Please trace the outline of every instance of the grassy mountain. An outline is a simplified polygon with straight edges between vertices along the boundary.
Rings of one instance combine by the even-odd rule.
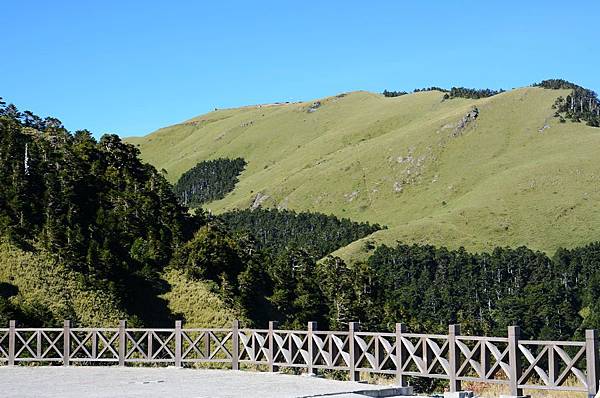
[[[202,160],[241,157],[248,163],[232,193],[206,206],[216,212],[249,207],[259,193],[262,197],[262,206],[315,211],[389,226],[338,251],[343,257],[364,256],[366,242],[393,243],[398,240],[481,250],[504,245],[521,245],[552,252],[559,246],[568,247],[593,241],[600,226],[600,211],[595,204],[600,198],[600,166],[596,154],[600,139],[600,130],[580,123],[560,123],[551,107],[558,96],[566,97],[571,91],[527,87],[513,90],[483,99],[445,99],[441,91],[426,91],[390,98],[367,92],[353,92],[310,102],[253,106],[215,111],[176,125],[161,129],[147,136],[127,139],[140,149],[142,159],[165,171],[171,182]]]
[[[594,198],[594,163],[590,154],[597,131],[565,119],[587,118],[593,121],[596,103],[570,108],[569,94],[559,103],[546,94],[560,90],[523,89],[504,94],[458,88],[452,97],[434,89],[388,98],[360,93],[305,104],[285,105],[269,117],[293,116],[314,124],[278,143],[288,154],[277,152],[274,145],[261,153],[274,162],[242,171],[240,184],[209,203],[221,212],[217,217],[181,206],[161,172],[139,160],[139,150],[110,134],[97,141],[86,131],[68,132],[57,119],[42,119],[0,102],[0,175],[4,189],[0,193],[0,324],[16,318],[23,324],[59,324],[67,317],[79,324],[113,322],[126,315],[136,325],[164,325],[183,318],[188,325],[225,325],[238,316],[251,325],[265,325],[268,320],[278,320],[286,328],[304,327],[308,321],[316,321],[325,328],[345,328],[350,320],[357,320],[368,329],[386,330],[393,322],[404,322],[413,330],[442,332],[450,322],[463,324],[467,333],[495,332],[511,324],[524,324],[527,337],[550,339],[579,336],[585,327],[599,328],[600,243],[559,250],[552,256],[526,248],[497,248],[481,253],[417,244],[379,245],[368,260],[349,265],[338,257],[318,258],[341,247],[345,256],[364,255],[377,239],[390,242],[404,233],[412,240],[424,237],[435,242],[457,244],[457,230],[470,237],[473,245],[520,232],[523,240],[557,227],[572,227],[578,216],[587,228],[594,227],[594,209],[586,203]],[[190,194],[212,187],[210,181],[236,177],[241,168],[230,169],[229,154],[216,154],[226,161],[202,162],[190,178]],[[358,223],[317,213],[267,209],[250,211],[247,206],[306,207],[371,219],[371,223]],[[264,136],[252,153],[245,145],[239,159],[245,165],[257,164],[259,150],[282,135]],[[554,219],[535,219],[571,198],[576,201],[568,212],[553,212]],[[316,130],[321,134],[292,151],[288,142]],[[372,125],[359,132],[355,113],[363,112]],[[335,123],[318,119],[342,110],[345,116]],[[373,216],[391,226],[389,234],[372,221]],[[240,140],[256,122],[252,120],[237,124],[246,129]],[[504,206],[511,209],[509,223],[498,209]],[[547,116],[547,104],[559,114]],[[222,211],[239,206],[247,210]],[[344,100],[355,108],[345,110]],[[538,118],[544,123],[535,130]]]

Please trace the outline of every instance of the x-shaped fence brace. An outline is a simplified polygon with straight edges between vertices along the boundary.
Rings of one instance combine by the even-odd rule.
[[[135,355],[142,355],[142,360],[153,361],[157,360],[166,361],[174,360],[176,354],[167,346],[170,342],[174,341],[175,333],[170,331],[138,330],[134,330],[130,332],[126,332],[126,339],[129,346],[125,358],[127,360],[138,360],[141,358],[136,358]],[[158,347],[156,350],[154,342],[158,343]],[[162,353],[167,357],[158,357]],[[162,337],[157,333],[166,334],[166,335]],[[136,332],[140,337],[135,337]]]
[[[396,342],[392,343],[387,339],[395,339],[394,335],[385,336],[373,333],[356,333],[354,337],[358,349],[356,362],[358,370],[365,371],[380,371],[390,367],[390,365],[397,366],[397,362],[395,354],[396,348]]]
[[[182,357],[184,360],[203,359],[208,359],[210,350],[210,337],[208,331],[182,331],[182,341],[183,346]],[[205,346],[203,352],[202,347],[198,346],[203,343]],[[194,332],[198,334],[194,337],[191,337]],[[191,356],[194,353],[198,355],[195,357]]]
[[[484,338],[472,338],[466,337],[456,339],[456,344],[460,351],[461,357],[464,358],[460,364],[457,372],[457,376],[467,378],[474,377],[485,380],[491,380],[501,378],[508,378],[510,373],[508,358],[509,351],[507,341],[507,339],[497,339],[491,338],[488,340]],[[468,344],[474,344],[472,348],[469,348]],[[475,371],[475,375],[471,374]]]
[[[349,356],[349,334],[321,333],[316,333],[312,336],[316,348],[317,348],[316,352],[314,353],[313,364],[318,367],[323,366],[330,368],[348,367],[350,365]]]
[[[308,334],[305,332],[295,332],[291,331],[287,332],[278,331],[274,331],[273,335],[274,345],[274,363],[281,364],[288,366],[307,366],[311,361],[308,349]]]
[[[8,344],[9,330],[7,329],[0,329],[0,361],[7,361],[8,359]]]
[[[402,336],[401,341],[402,346],[406,349],[408,356],[401,366],[402,371],[408,374],[425,376],[434,375],[445,377],[449,375],[449,362],[446,356],[448,352],[448,340],[441,337],[435,337],[421,336],[417,338],[417,342],[413,344],[410,338]],[[411,365],[415,365],[418,371],[411,370]],[[435,340],[442,340],[442,346]],[[438,368],[441,367],[442,372]]]
[[[92,361],[96,360],[113,361],[118,360],[118,350],[117,346],[119,335],[117,330],[81,330],[71,329],[70,334],[71,343],[70,358],[71,361]]]
[[[207,329],[187,329],[181,331],[182,351],[181,357],[184,362],[221,361],[233,360],[232,350],[226,346],[232,343],[233,332],[220,329],[211,330]]]
[[[535,344],[521,343],[518,347],[527,362],[527,367],[523,372],[518,382],[521,385],[527,385],[527,382],[533,379],[534,374],[544,385],[554,387],[562,386],[567,380],[569,375],[573,375],[582,385],[587,388],[587,378],[584,372],[577,367],[578,363],[584,360],[586,352],[586,348],[584,344],[570,344],[569,347],[574,347],[576,351],[571,357],[560,344]],[[537,356],[532,348],[538,348]]]
[[[58,344],[62,344],[64,339],[63,330],[59,329],[34,330],[26,329],[15,333],[17,348],[15,351],[15,359],[21,361],[43,360],[50,361],[57,361],[62,360],[63,354],[63,347],[57,346]],[[49,354],[55,354],[56,356],[49,356]],[[51,334],[55,334],[52,338]]]
[[[268,330],[258,330],[254,331],[250,330],[240,330],[239,335],[242,346],[242,352],[241,350],[240,360],[255,363],[266,363],[269,357],[268,334]]]

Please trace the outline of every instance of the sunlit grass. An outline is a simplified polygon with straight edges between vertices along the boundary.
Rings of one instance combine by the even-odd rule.
[[[184,272],[173,269],[169,269],[164,273],[163,277],[170,285],[170,291],[161,296],[167,300],[169,308],[173,314],[177,314],[184,322],[184,327],[191,328],[208,328],[223,327],[230,328],[234,319],[241,317],[235,311],[227,306],[216,293],[212,292],[210,282],[204,281],[194,281],[187,277]]]
[[[79,326],[90,326],[117,327],[119,319],[127,318],[125,314],[120,308],[118,298],[109,292],[91,287],[77,274],[56,260],[42,249],[37,247],[35,251],[25,251],[5,242],[0,242],[0,281],[14,286],[17,290],[17,294],[8,299],[22,309],[31,313],[55,319],[57,325],[62,325],[62,320],[69,319]]]
[[[356,92],[322,99],[320,107],[313,113],[306,112],[312,102],[220,110],[196,118],[189,123],[167,127],[149,136],[129,140],[141,149],[143,159],[168,171],[168,178],[173,181],[199,161],[221,157],[243,157],[248,163],[234,191],[222,200],[206,205],[214,212],[248,207],[258,191],[269,196],[263,205],[324,212],[361,221],[376,222],[390,227],[335,252],[345,258],[365,257],[365,242],[394,244],[398,240],[483,250],[498,246],[524,245],[552,253],[559,246],[581,245],[595,239],[600,223],[600,171],[596,148],[600,147],[600,131],[580,123],[560,123],[553,117],[552,102],[568,91],[523,88],[481,100],[455,99],[442,102],[443,94],[435,91],[390,98],[367,92]],[[480,109],[479,118],[464,130],[456,133],[456,124],[474,105]]]

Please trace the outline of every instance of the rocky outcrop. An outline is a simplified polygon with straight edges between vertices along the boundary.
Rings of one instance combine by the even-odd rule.
[[[477,107],[473,107],[473,109],[464,116],[463,117],[458,123],[452,134],[453,137],[456,137],[462,134],[462,131],[472,122],[477,119],[477,118],[479,114],[479,110]]]
[[[270,197],[269,195],[258,192],[255,197],[250,207],[252,210],[256,209],[260,207],[262,203]]]
[[[314,112],[321,106],[321,102],[320,101],[316,101],[315,103],[314,101],[308,109],[307,112],[310,113]]]

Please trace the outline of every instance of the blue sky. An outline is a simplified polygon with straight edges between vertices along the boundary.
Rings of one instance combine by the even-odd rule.
[[[552,77],[565,78],[596,91],[600,90],[600,2],[596,1],[412,1],[212,1],[19,1],[5,1],[0,11],[2,34],[0,45],[0,96],[24,109],[29,109],[42,116],[55,115],[71,130],[87,128],[97,135],[110,131],[124,136],[146,134],[156,129],[222,107],[279,101],[306,100],[353,90],[404,90],[433,85],[509,89]]]

